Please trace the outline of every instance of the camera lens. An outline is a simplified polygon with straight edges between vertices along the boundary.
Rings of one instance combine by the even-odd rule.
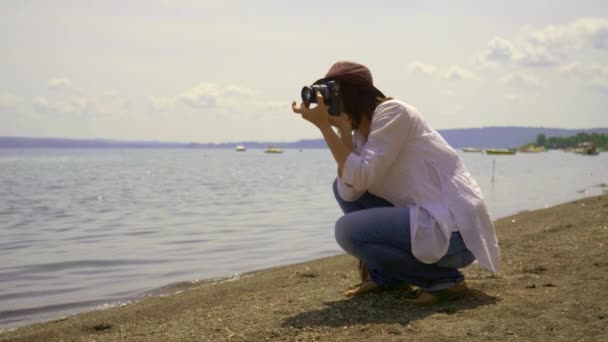
[[[301,95],[303,102],[308,104],[310,103],[314,103],[316,102],[316,98],[314,88],[311,86],[306,86],[302,88]]]

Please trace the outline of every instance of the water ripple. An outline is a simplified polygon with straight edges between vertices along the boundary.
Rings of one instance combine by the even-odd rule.
[[[71,269],[86,268],[101,269],[111,267],[131,265],[162,264],[167,262],[166,260],[156,259],[124,259],[106,260],[91,259],[87,260],[69,261],[64,262],[24,265],[18,267],[6,268],[0,268],[0,270],[7,270],[11,272],[0,272],[0,279],[10,276],[22,273],[51,272],[54,272]]]
[[[88,309],[172,283],[199,278],[208,279],[341,253],[333,238],[333,224],[341,214],[330,188],[335,175],[335,163],[327,149],[268,156],[259,149],[236,155],[232,150],[161,149],[157,150],[102,149],[98,150],[41,149],[22,150],[0,149],[0,256],[0,328],[16,326]],[[526,209],[541,208],[605,190],[608,182],[606,173],[589,170],[605,170],[608,163],[608,153],[586,159],[559,151],[504,159],[495,158],[496,180],[491,183],[493,158],[480,154],[463,154],[463,159],[483,190],[495,219]],[[552,170],[552,177],[545,177],[548,169]]]
[[[47,290],[27,291],[13,292],[4,294],[0,294],[0,301],[10,299],[12,300],[22,298],[27,298],[44,297],[53,295],[66,293],[79,291],[83,289],[82,287],[67,287],[59,289],[51,290]]]

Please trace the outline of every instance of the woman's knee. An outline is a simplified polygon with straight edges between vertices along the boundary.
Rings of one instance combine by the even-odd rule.
[[[352,225],[349,220],[348,215],[344,215],[337,220],[335,226],[335,238],[337,243],[346,251],[351,250],[353,243],[353,232]]]
[[[339,203],[341,200],[341,198],[338,191],[337,178],[336,178],[333,183],[332,186],[333,193],[335,197],[335,198]]]
[[[465,250],[456,254],[448,256],[445,256],[436,263],[438,266],[446,268],[452,268],[457,269],[466,267],[473,263],[476,259],[472,252],[466,249]]]

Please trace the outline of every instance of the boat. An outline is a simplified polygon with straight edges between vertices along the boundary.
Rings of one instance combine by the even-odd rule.
[[[583,142],[578,144],[577,148],[574,149],[574,152],[578,154],[589,155],[599,155],[599,152],[593,142]]]
[[[517,150],[515,149],[485,149],[485,153],[489,155],[512,155],[516,154]]]
[[[237,145],[235,148],[236,151],[238,152],[242,152],[246,151],[246,147],[243,145]]]
[[[520,147],[519,152],[526,153],[535,153],[546,152],[546,148],[542,146],[529,145],[529,146]]]
[[[467,152],[472,153],[470,152],[477,153],[481,153],[482,151],[482,149],[480,148],[468,147],[466,148],[462,148],[463,152]]]
[[[282,149],[278,147],[273,146],[269,146],[264,152],[265,153],[271,153],[275,154],[279,153],[283,153],[283,149]]]

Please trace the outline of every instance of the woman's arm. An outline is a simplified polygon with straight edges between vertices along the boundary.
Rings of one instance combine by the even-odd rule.
[[[352,128],[351,122],[347,115],[343,114],[339,116],[334,116],[330,117],[330,124],[338,129],[338,134],[346,147],[352,151],[354,151],[353,143],[353,139]]]
[[[357,155],[353,154],[348,156],[343,165],[342,179],[345,183],[349,184],[355,189],[361,191],[367,190],[370,186],[382,178],[388,169],[395,161],[400,152],[404,147],[411,134],[413,119],[403,104],[396,101],[390,101],[383,103],[377,107],[370,125],[370,132],[365,143]]]
[[[352,142],[352,133],[342,134],[342,138],[332,129],[332,121],[340,119],[335,118],[331,119],[323,100],[322,95],[317,91],[317,104],[314,108],[310,108],[304,104],[300,104],[300,106],[296,108],[296,102],[292,102],[292,110],[296,113],[301,114],[303,118],[312,123],[320,130],[326,143],[338,165],[338,175],[341,177],[344,164],[349,155],[353,151]],[[339,130],[343,133],[348,132],[350,126],[340,124]],[[345,141],[347,136],[350,136],[350,141]]]
[[[340,136],[329,126],[324,126],[319,128],[323,136],[325,141],[338,165],[338,176],[342,178],[342,171],[347,158],[352,151],[352,139],[351,137],[350,147],[346,145]]]

